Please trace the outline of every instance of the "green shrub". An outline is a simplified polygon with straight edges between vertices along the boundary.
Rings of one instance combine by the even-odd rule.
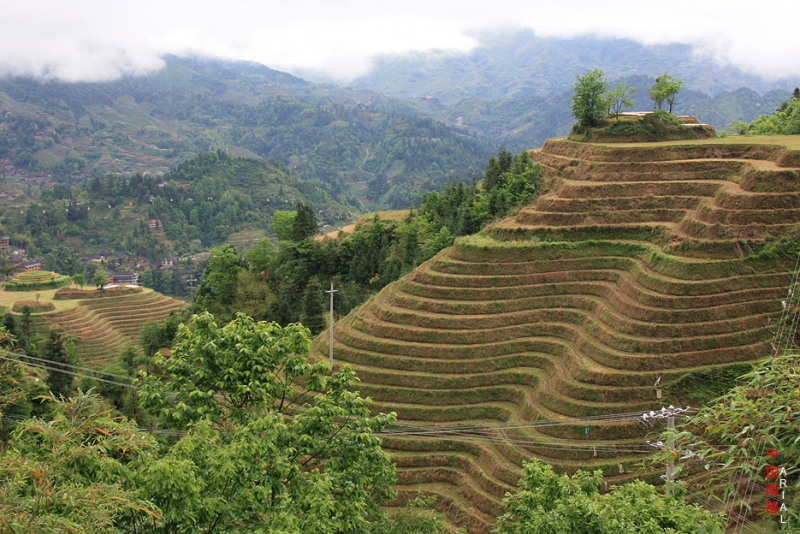
[[[669,112],[665,110],[660,109],[656,110],[652,113],[652,117],[666,124],[676,126],[682,126],[682,122],[676,116]]]
[[[27,306],[31,313],[42,313],[55,310],[55,305],[51,302],[40,302],[29,300],[21,300],[14,303],[12,310],[17,313],[23,313],[23,308]]]
[[[46,281],[38,282],[21,282],[12,280],[4,285],[6,291],[33,291],[59,288],[71,284],[71,278],[68,276],[58,275],[57,277]]]

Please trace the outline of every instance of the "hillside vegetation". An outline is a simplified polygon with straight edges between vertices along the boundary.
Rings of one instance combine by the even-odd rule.
[[[414,107],[375,93],[319,86],[257,64],[167,57],[165,68],[154,74],[105,83],[46,83],[20,78],[0,78],[0,158],[8,158],[16,171],[68,181],[107,172],[165,172],[174,164],[208,150],[229,149],[236,155],[281,162],[300,178],[357,207],[360,201],[407,207],[406,195],[424,181],[442,185],[448,179],[477,172],[493,146],[414,111]]]
[[[0,160],[8,158],[16,173],[72,181],[108,172],[164,172],[177,163],[209,150],[228,149],[232,155],[281,162],[303,179],[357,208],[405,208],[419,201],[425,190],[442,187],[446,181],[478,173],[489,154],[502,144],[514,152],[542,145],[547,138],[569,133],[572,121],[567,110],[573,76],[588,66],[602,65],[612,80],[619,79],[639,89],[635,109],[649,109],[645,89],[664,68],[691,81],[674,111],[699,116],[719,129],[734,120],[750,121],[790,97],[788,82],[769,82],[693,56],[688,46],[644,47],[628,41],[543,39],[524,33],[485,37],[473,54],[380,59],[372,73],[349,88],[314,84],[255,63],[172,57],[165,58],[165,68],[151,75],[104,83],[45,83],[23,78],[0,78]]]
[[[725,143],[726,139],[651,144],[605,145],[554,139],[529,155],[543,166],[547,193],[513,217],[495,224],[481,235],[462,238],[336,324],[334,351],[336,362],[350,364],[362,379],[361,392],[374,398],[376,411],[394,410],[408,431],[383,440],[398,464],[399,489],[412,493],[419,489],[439,496],[438,505],[454,523],[487,533],[502,510],[500,499],[518,483],[523,461],[535,456],[568,473],[579,467],[601,470],[608,482],[630,479],[649,450],[644,442],[648,429],[628,415],[667,406],[699,405],[724,392],[744,370],[770,353],[771,323],[779,318],[797,251],[790,240],[800,228],[800,152],[782,145],[798,146],[796,138],[774,143]],[[328,358],[327,331],[312,344],[317,358]],[[656,482],[660,473],[648,473],[643,478]]]

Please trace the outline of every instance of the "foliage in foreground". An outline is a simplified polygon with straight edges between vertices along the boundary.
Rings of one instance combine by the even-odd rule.
[[[504,499],[505,514],[498,519],[497,534],[615,534],[633,532],[640,534],[689,533],[722,534],[724,522],[720,518],[697,506],[684,504],[682,496],[667,497],[658,493],[654,487],[641,481],[614,487],[606,494],[598,493],[602,478],[601,470],[590,473],[579,470],[572,476],[558,475],[545,463],[535,460],[525,465],[518,492]]]
[[[788,497],[797,496],[800,489],[800,411],[800,358],[794,353],[768,359],[740,379],[740,384],[701,410],[679,431],[666,433],[660,440],[665,443],[674,438],[679,471],[701,468],[707,472],[704,487],[723,487],[722,501],[709,493],[709,499],[738,512],[748,512],[751,508],[752,489],[748,492],[744,485],[749,481],[764,482],[766,465],[779,465],[787,469],[789,487],[785,489]],[[783,516],[796,525],[800,519],[800,510],[795,506],[788,506]],[[676,459],[670,451],[665,450],[658,459],[664,463]],[[773,460],[764,455],[770,448],[779,451],[779,456]]]
[[[209,314],[194,317],[191,326],[181,326],[171,358],[157,361],[160,376],[143,375],[141,402],[160,418],[160,425],[181,428],[166,433],[178,441],[167,447],[124,418],[115,419],[97,394],[80,392],[68,399],[51,397],[55,415],[51,421],[32,417],[14,431],[0,460],[0,532],[117,532],[140,531],[180,533],[199,532],[214,533],[235,532],[294,533],[367,532],[386,523],[378,506],[393,497],[394,467],[375,435],[395,418],[393,414],[370,416],[370,401],[352,390],[358,379],[348,367],[326,377],[327,364],[308,361],[309,331],[297,324],[284,329],[240,315],[232,322],[219,328]],[[0,377],[0,383],[15,384]]]
[[[212,523],[220,523],[226,529],[256,529],[269,517],[269,529],[276,532],[341,532],[367,528],[367,517],[379,515],[378,505],[393,496],[394,467],[375,435],[394,419],[393,414],[370,417],[370,402],[351,390],[358,380],[352,370],[345,368],[326,378],[327,364],[308,361],[310,342],[308,329],[295,324],[282,328],[275,323],[267,324],[240,314],[228,324],[220,327],[208,313],[193,317],[191,326],[181,325],[170,359],[156,359],[168,381],[159,376],[144,376],[141,397],[143,405],[157,413],[165,425],[190,428],[189,433],[162,458],[147,468],[161,482],[149,492],[164,515],[164,523],[180,531],[190,531]],[[175,489],[175,472],[184,474],[185,482]],[[181,493],[181,499],[174,499],[175,492]]]
[[[5,452],[0,458],[0,532],[65,532],[118,533],[120,524],[135,525],[145,518],[157,519],[159,510],[136,487],[134,480],[138,469],[151,458],[157,446],[152,436],[141,433],[133,422],[115,420],[103,409],[98,395],[80,393],[68,400],[47,398],[56,405],[54,420],[29,419],[15,430]]]

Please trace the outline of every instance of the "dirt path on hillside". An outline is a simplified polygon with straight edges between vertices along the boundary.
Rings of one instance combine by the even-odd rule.
[[[362,163],[358,167],[359,171],[364,174],[368,174],[372,176],[373,180],[377,176],[373,173],[368,171],[364,171],[363,169],[363,165],[365,165],[367,161],[370,156],[370,147],[369,144],[366,148],[366,155]]]
[[[346,234],[354,232],[356,228],[356,224],[354,223],[345,226],[339,229],[334,230],[322,235],[315,236],[315,239],[320,242],[327,238],[336,240],[339,236],[340,232]]]

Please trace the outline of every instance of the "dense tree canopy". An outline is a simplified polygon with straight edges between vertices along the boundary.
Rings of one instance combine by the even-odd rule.
[[[302,241],[311,237],[318,233],[318,225],[315,213],[309,205],[303,202],[299,202],[296,210],[296,214],[292,223],[292,228],[290,236],[293,241]]]
[[[796,135],[800,134],[800,96],[795,96],[788,101],[783,103],[772,115],[762,115],[753,120],[750,126],[745,129],[742,133],[746,133],[756,135]]]
[[[322,293],[307,287],[316,281],[324,289],[332,280],[341,290],[334,298],[334,313],[343,314],[360,304],[371,294],[397,279],[454,242],[454,237],[474,233],[490,220],[507,215],[513,208],[531,202],[540,191],[541,168],[531,160],[526,150],[516,155],[502,149],[496,157],[490,158],[482,187],[475,184],[451,183],[442,191],[427,194],[418,210],[411,211],[403,220],[375,219],[362,221],[354,232],[332,240],[293,239],[290,230],[301,218],[312,219],[313,213],[308,206],[298,205],[296,212],[278,211],[272,221],[280,239],[277,250],[266,240],[258,241],[240,264],[230,246],[214,249],[195,303],[195,311],[210,311],[221,320],[232,318],[234,310],[246,310],[248,314],[260,320],[272,320],[284,325],[300,320],[315,333],[324,329],[322,304],[316,300]],[[217,298],[220,279],[231,283],[223,294],[233,297],[230,301]],[[307,235],[315,225],[308,223],[308,231],[295,236]],[[224,257],[231,261],[219,262]]]
[[[0,531],[4,532],[113,534],[159,520],[159,511],[136,487],[136,468],[151,460],[157,444],[153,437],[140,432],[134,423],[116,420],[103,408],[96,393],[80,393],[66,400],[52,397],[47,400],[56,406],[53,420],[30,419],[21,424],[13,434],[7,448],[0,455]]]
[[[622,533],[653,534],[673,533],[678,534],[724,534],[724,524],[722,519],[699,507],[684,504],[681,494],[671,497],[659,494],[653,486],[640,481],[614,487],[608,493],[600,494],[598,490],[602,480],[601,470],[590,473],[579,470],[572,476],[558,475],[545,463],[535,460],[525,465],[518,492],[504,498],[505,514],[498,519],[497,534],[618,534]]]
[[[238,273],[244,266],[242,259],[232,245],[225,245],[212,249],[203,279],[195,298],[195,309],[212,312],[223,320],[232,318],[233,313],[232,308],[237,290]]]
[[[144,406],[154,411],[164,423],[192,430],[163,458],[147,468],[161,484],[151,491],[164,516],[177,532],[191,532],[208,523],[219,523],[219,531],[248,530],[268,522],[268,532],[344,532],[366,528],[369,516],[380,516],[378,505],[391,497],[395,467],[380,447],[380,440],[374,435],[394,419],[394,414],[370,416],[370,402],[351,390],[358,378],[346,367],[325,378],[328,364],[308,361],[309,331],[299,325],[281,326],[259,322],[241,314],[228,324],[220,327],[208,313],[193,317],[191,327],[181,326],[170,358],[156,358],[164,376],[144,376],[141,397]],[[169,497],[182,492],[180,500]]]

